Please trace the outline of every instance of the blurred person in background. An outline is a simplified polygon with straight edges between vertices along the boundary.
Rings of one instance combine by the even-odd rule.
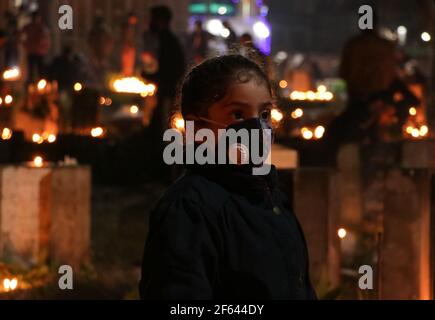
[[[4,48],[4,55],[5,63],[6,67],[14,67],[19,65],[19,32],[17,24],[17,19],[15,15],[8,11],[5,14],[5,21],[6,23],[4,31],[5,33],[5,40],[6,40]]]
[[[185,68],[185,60],[184,51],[177,36],[173,33],[170,27],[172,19],[172,12],[167,6],[156,6],[151,9],[151,17],[149,26],[149,30],[144,33],[144,49],[142,53],[142,57],[145,63],[153,67],[144,68],[142,75],[145,78],[156,83],[158,87],[159,96],[173,99],[175,96],[177,83],[184,72]],[[147,62],[152,60],[152,63]]]
[[[82,56],[75,52],[71,45],[65,45],[62,50],[62,53],[54,58],[50,66],[49,71],[49,80],[56,80],[60,91],[72,91],[74,83],[78,82],[87,84],[92,83],[92,77],[89,73],[89,67],[88,65]]]
[[[348,99],[346,110],[331,122],[326,132],[323,141],[329,164],[335,165],[337,153],[342,144],[350,142],[362,143],[368,136],[373,125],[378,121],[381,109],[378,99],[379,95],[389,90],[396,77],[395,43],[381,37],[378,31],[378,21],[374,15],[373,29],[365,29],[359,34],[349,39],[345,44],[342,53],[339,75],[346,83]]]
[[[206,58],[208,54],[208,42],[212,37],[210,33],[203,29],[203,25],[201,20],[196,20],[194,26],[194,31],[190,34],[188,43],[190,47],[190,59],[194,64],[198,64]]]
[[[108,71],[109,63],[114,47],[114,39],[111,30],[107,24],[105,18],[99,15],[95,19],[92,27],[88,35],[88,45],[90,49],[90,60],[91,64],[95,70],[95,73],[98,74],[100,84],[104,83],[106,72]]]
[[[225,42],[228,50],[232,50],[236,46],[238,42],[238,38],[229,21],[223,21],[223,27],[229,31],[229,33],[228,37],[225,38]]]
[[[32,83],[37,81],[45,75],[45,59],[51,47],[51,42],[49,30],[43,21],[41,15],[38,11],[34,11],[31,16],[32,18],[30,23],[23,28],[22,32],[24,39],[24,45],[27,58],[27,64],[28,72],[27,83]]]
[[[122,72],[123,76],[129,77],[134,75],[136,58],[136,36],[138,20],[137,16],[131,12],[127,17],[122,28],[122,33],[121,56],[121,64]]]
[[[3,71],[5,68],[5,48],[7,40],[6,34],[4,30],[0,29],[0,71]]]
[[[267,63],[267,56],[254,44],[253,40],[252,35],[248,33],[245,33],[240,36],[239,40],[239,44],[240,48],[239,49],[241,54],[245,56],[249,56],[251,57],[258,63],[266,69]]]
[[[184,73],[185,69],[185,56],[184,51],[177,37],[172,31],[170,27],[172,19],[172,11],[166,6],[156,6],[151,8],[149,28],[144,34],[144,48],[142,54],[142,59],[144,67],[142,73],[142,77],[148,81],[157,84],[157,105],[154,110],[149,128],[148,128],[153,140],[156,145],[153,147],[149,159],[158,167],[153,171],[157,174],[156,178],[167,181],[171,179],[170,168],[164,165],[161,157],[164,145],[162,139],[164,131],[168,128],[170,116],[174,109],[174,104],[178,82]]]

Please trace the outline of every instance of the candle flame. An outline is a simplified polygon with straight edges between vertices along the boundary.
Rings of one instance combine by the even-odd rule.
[[[102,137],[104,133],[104,129],[100,127],[96,127],[91,130],[91,136],[95,138],[100,137]]]
[[[116,79],[113,83],[112,86],[115,92],[124,93],[130,93],[139,94],[143,97],[150,95],[154,95],[156,88],[154,84],[147,84],[135,77],[127,77],[125,78]]]
[[[284,116],[282,112],[280,110],[276,109],[272,109],[271,112],[271,116],[272,120],[276,122],[280,122],[283,118]]]
[[[39,91],[41,91],[45,89],[47,85],[47,81],[45,79],[41,79],[37,84],[37,87]]]
[[[2,135],[1,136],[3,140],[7,140],[11,139],[12,135],[12,130],[8,128],[4,128],[2,131]]]
[[[20,71],[17,67],[13,67],[15,68],[8,69],[3,72],[3,79],[7,81],[9,81],[18,80],[20,76]]]
[[[340,228],[337,233],[340,239],[341,239],[345,238],[347,234],[347,230],[344,228]]]
[[[40,156],[36,156],[33,161],[34,166],[38,168],[42,167],[44,165],[44,161],[42,157]]]

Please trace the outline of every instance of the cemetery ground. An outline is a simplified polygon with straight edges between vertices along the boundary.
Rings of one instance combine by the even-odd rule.
[[[91,261],[73,274],[73,290],[63,290],[59,289],[58,281],[61,276],[58,272],[59,266],[51,265],[36,266],[28,270],[23,270],[15,266],[4,265],[0,264],[0,273],[14,275],[25,289],[0,294],[0,300],[7,299],[139,299],[137,287],[140,276],[140,269],[142,253],[147,235],[149,213],[159,198],[167,187],[156,183],[149,182],[141,186],[124,186],[120,187],[98,186],[93,186],[92,197]]]

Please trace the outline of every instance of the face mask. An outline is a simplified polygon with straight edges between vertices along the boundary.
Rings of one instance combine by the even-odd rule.
[[[222,151],[226,156],[226,163],[242,165],[253,167],[260,166],[265,163],[271,151],[271,147],[274,137],[273,130],[267,121],[259,118],[253,118],[236,122],[226,127],[222,124],[206,118],[199,118],[200,120],[218,125],[225,129],[226,137],[222,136],[219,137],[219,141],[216,147],[218,150],[217,154],[222,154]],[[233,135],[240,136],[236,141],[232,140],[228,137]],[[218,163],[222,163],[223,158],[220,158]]]

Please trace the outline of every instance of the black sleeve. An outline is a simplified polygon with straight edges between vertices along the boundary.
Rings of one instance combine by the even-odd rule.
[[[200,205],[185,199],[180,199],[173,203],[160,205],[151,213],[149,234],[145,248],[142,264],[142,276],[139,286],[140,295],[142,299],[160,299],[164,300],[175,299],[213,299],[213,282],[215,278],[217,261],[217,252],[210,233]]]

